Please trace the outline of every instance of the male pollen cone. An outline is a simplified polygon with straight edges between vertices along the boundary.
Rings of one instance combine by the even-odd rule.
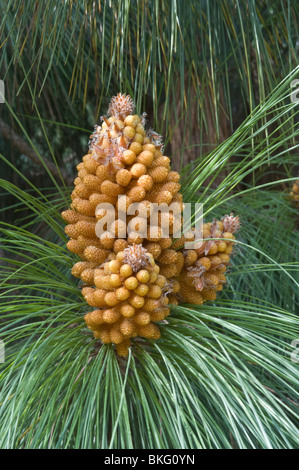
[[[89,150],[77,167],[78,173],[74,181],[75,187],[71,195],[72,203],[70,208],[61,214],[67,224],[64,230],[70,239],[66,247],[81,259],[72,267],[72,274],[83,282],[82,294],[87,303],[94,309],[84,316],[87,327],[93,331],[94,337],[104,343],[114,343],[119,356],[127,356],[131,343],[131,338],[141,337],[151,340],[158,340],[161,334],[158,324],[170,314],[169,305],[183,301],[194,304],[216,299],[216,292],[221,290],[226,279],[224,274],[233,248],[234,236],[240,225],[239,219],[232,214],[212,223],[204,224],[201,240],[196,239],[196,230],[192,230],[190,241],[194,240],[194,249],[184,249],[185,237],[173,239],[174,218],[171,214],[167,217],[159,216],[154,227],[150,222],[152,203],[178,204],[179,216],[182,221],[183,200],[180,190],[180,174],[171,170],[169,158],[163,154],[163,141],[161,136],[152,130],[145,130],[145,115],[133,114],[135,106],[130,96],[119,93],[111,99],[107,116],[102,117],[102,125],[96,125],[90,139]],[[125,225],[122,216],[133,202],[138,204],[137,216],[127,216]],[[99,234],[96,225],[103,217],[107,217],[105,231]],[[108,219],[113,211],[113,219]]]

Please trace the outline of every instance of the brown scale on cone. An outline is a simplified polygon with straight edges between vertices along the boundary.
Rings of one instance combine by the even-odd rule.
[[[90,138],[89,150],[77,167],[78,174],[74,181],[75,186],[71,196],[72,202],[70,209],[63,212],[62,216],[67,224],[64,230],[70,239],[66,247],[81,259],[72,269],[72,274],[84,283],[82,293],[86,301],[94,310],[85,315],[85,322],[93,332],[95,338],[105,343],[114,343],[118,354],[125,357],[131,344],[131,339],[138,336],[154,340],[160,338],[160,330],[156,322],[163,321],[169,313],[168,304],[177,304],[179,299],[197,304],[209,300],[213,300],[225,281],[224,272],[228,263],[234,239],[233,233],[239,227],[239,220],[231,214],[219,222],[204,225],[204,241],[196,244],[193,250],[184,250],[185,237],[174,241],[173,232],[176,220],[174,215],[159,215],[155,223],[149,224],[153,209],[152,203],[176,203],[180,220],[182,219],[183,199],[180,190],[180,174],[171,170],[169,158],[163,154],[163,138],[154,131],[145,129],[145,115],[133,114],[135,107],[130,96],[118,93],[110,102],[107,115],[102,117],[102,124],[96,126]],[[138,210],[132,215],[126,215],[126,224],[122,217],[132,203],[137,204]],[[103,223],[102,232],[98,231],[98,223]],[[99,204],[111,204],[104,208]],[[210,238],[222,238],[216,242]],[[111,212],[115,217],[110,220]]]

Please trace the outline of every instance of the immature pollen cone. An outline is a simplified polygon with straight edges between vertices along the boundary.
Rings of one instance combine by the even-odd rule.
[[[85,315],[86,326],[93,331],[94,337],[105,343],[114,343],[119,356],[126,356],[131,345],[130,339],[139,336],[156,341],[161,335],[157,322],[163,321],[170,311],[167,304],[178,304],[178,299],[197,304],[214,299],[225,281],[224,273],[232,248],[235,232],[239,226],[238,217],[225,216],[223,220],[204,225],[203,240],[192,249],[184,249],[185,236],[174,240],[176,218],[172,214],[159,216],[153,225],[151,218],[153,203],[170,205],[175,202],[178,209],[177,217],[182,221],[183,201],[179,181],[181,176],[170,169],[170,159],[164,155],[162,137],[152,130],[145,131],[145,113],[141,116],[133,114],[135,106],[130,96],[119,94],[112,98],[108,110],[108,118],[104,116],[101,125],[97,126],[91,136],[89,152],[77,167],[78,174],[74,182],[75,186],[71,196],[72,201],[71,208],[63,212],[62,216],[67,223],[65,230],[70,239],[66,247],[82,259],[72,267],[72,274],[84,282],[82,293],[86,301],[94,310]],[[137,203],[137,212],[126,212],[133,203]],[[103,222],[105,229],[99,232],[98,227]],[[122,216],[126,213],[126,223]]]
[[[220,221],[215,220],[211,223],[203,224],[202,242],[195,242],[195,249],[188,250],[185,255],[185,265],[179,277],[181,297],[186,301],[193,304],[201,304],[208,300],[216,300],[216,291],[221,291],[226,280],[224,273],[229,263],[231,253],[233,249],[233,245],[235,238],[233,234],[239,229],[240,225],[239,218],[232,215],[227,215]]]

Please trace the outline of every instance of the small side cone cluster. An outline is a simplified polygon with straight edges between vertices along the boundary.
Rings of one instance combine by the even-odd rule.
[[[150,222],[153,203],[170,205],[177,202],[178,216],[182,221],[183,201],[179,181],[181,176],[170,169],[170,159],[164,155],[162,137],[154,131],[145,129],[145,115],[139,116],[134,113],[134,104],[130,96],[118,94],[109,102],[108,117],[102,117],[102,125],[96,126],[91,138],[89,152],[77,167],[78,171],[73,192],[71,208],[61,213],[67,224],[64,230],[70,239],[66,247],[81,258],[72,268],[72,274],[84,282],[82,293],[86,301],[94,310],[85,315],[85,321],[96,337],[104,343],[114,343],[118,354],[125,357],[131,344],[129,339],[138,336],[150,339],[158,339],[161,333],[156,322],[164,320],[169,313],[168,304],[177,304],[180,300],[200,304],[206,300],[213,300],[225,281],[224,272],[229,261],[235,232],[239,227],[239,219],[232,215],[204,226],[203,238],[201,242],[196,241],[193,250],[184,250],[184,238],[174,240],[175,217],[170,214],[166,217],[159,215],[155,225]],[[127,210],[135,202],[134,215],[127,215]],[[97,228],[100,222],[104,228],[100,234]]]
[[[298,181],[297,179],[293,185],[292,190],[290,193],[291,200],[297,205],[297,208],[299,208],[299,178]]]
[[[184,267],[178,279],[180,286],[179,294],[184,301],[194,304],[201,304],[208,300],[215,300],[217,292],[222,290],[223,285],[226,281],[225,272],[229,263],[235,238],[234,234],[240,227],[239,217],[231,215],[227,215],[220,221],[215,220],[211,223],[204,224],[203,229],[202,240],[196,241],[195,234],[187,240],[194,240],[194,249],[186,250],[184,260],[185,260]],[[180,240],[181,243],[186,240]]]

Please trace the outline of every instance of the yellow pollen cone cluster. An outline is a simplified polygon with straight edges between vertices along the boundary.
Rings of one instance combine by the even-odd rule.
[[[82,293],[87,303],[97,309],[85,315],[85,321],[87,325],[94,333],[94,337],[99,339],[104,343],[115,343],[117,352],[121,356],[127,356],[130,345],[130,339],[138,336],[154,340],[160,337],[159,327],[153,322],[163,320],[170,314],[167,305],[169,301],[166,295],[167,279],[159,273],[159,267],[155,262],[152,255],[140,245],[133,244],[124,250],[110,256],[110,261],[105,262],[101,267],[94,268],[88,267],[88,277],[92,276],[94,287],[84,287]],[[72,274],[85,278],[86,266],[78,265]]]
[[[220,221],[215,220],[211,223],[207,223],[203,225],[202,239],[195,240],[195,231],[187,241],[194,241],[194,249],[185,250],[184,266],[178,279],[180,286],[179,294],[181,299],[189,303],[196,304],[201,304],[208,300],[215,300],[217,291],[221,291],[226,280],[225,272],[230,259],[230,255],[232,251],[235,238],[234,233],[239,229],[240,225],[239,218],[232,215],[227,215]]]
[[[162,137],[154,131],[145,129],[145,113],[141,116],[134,114],[134,104],[130,96],[119,94],[112,98],[108,110],[108,117],[102,117],[102,125],[96,126],[90,141],[89,152],[77,167],[78,174],[74,181],[75,187],[71,195],[72,205],[61,214],[67,224],[64,230],[70,239],[66,247],[81,259],[72,269],[72,273],[84,283],[82,293],[87,303],[96,309],[84,316],[86,324],[103,343],[114,343],[119,356],[127,356],[131,339],[137,336],[157,340],[160,336],[159,326],[154,323],[165,319],[169,312],[168,304],[176,304],[181,300],[199,304],[206,300],[213,300],[225,281],[224,272],[228,262],[234,238],[233,234],[238,228],[238,219],[231,214],[222,221],[204,225],[204,242],[193,250],[183,250],[184,238],[174,241],[175,228],[178,220],[182,223],[183,199],[180,190],[180,175],[170,169],[170,159],[164,155]],[[153,204],[175,204],[177,210],[166,215],[159,213],[153,223]],[[134,212],[128,211],[134,204]],[[214,241],[210,238],[222,238]]]

